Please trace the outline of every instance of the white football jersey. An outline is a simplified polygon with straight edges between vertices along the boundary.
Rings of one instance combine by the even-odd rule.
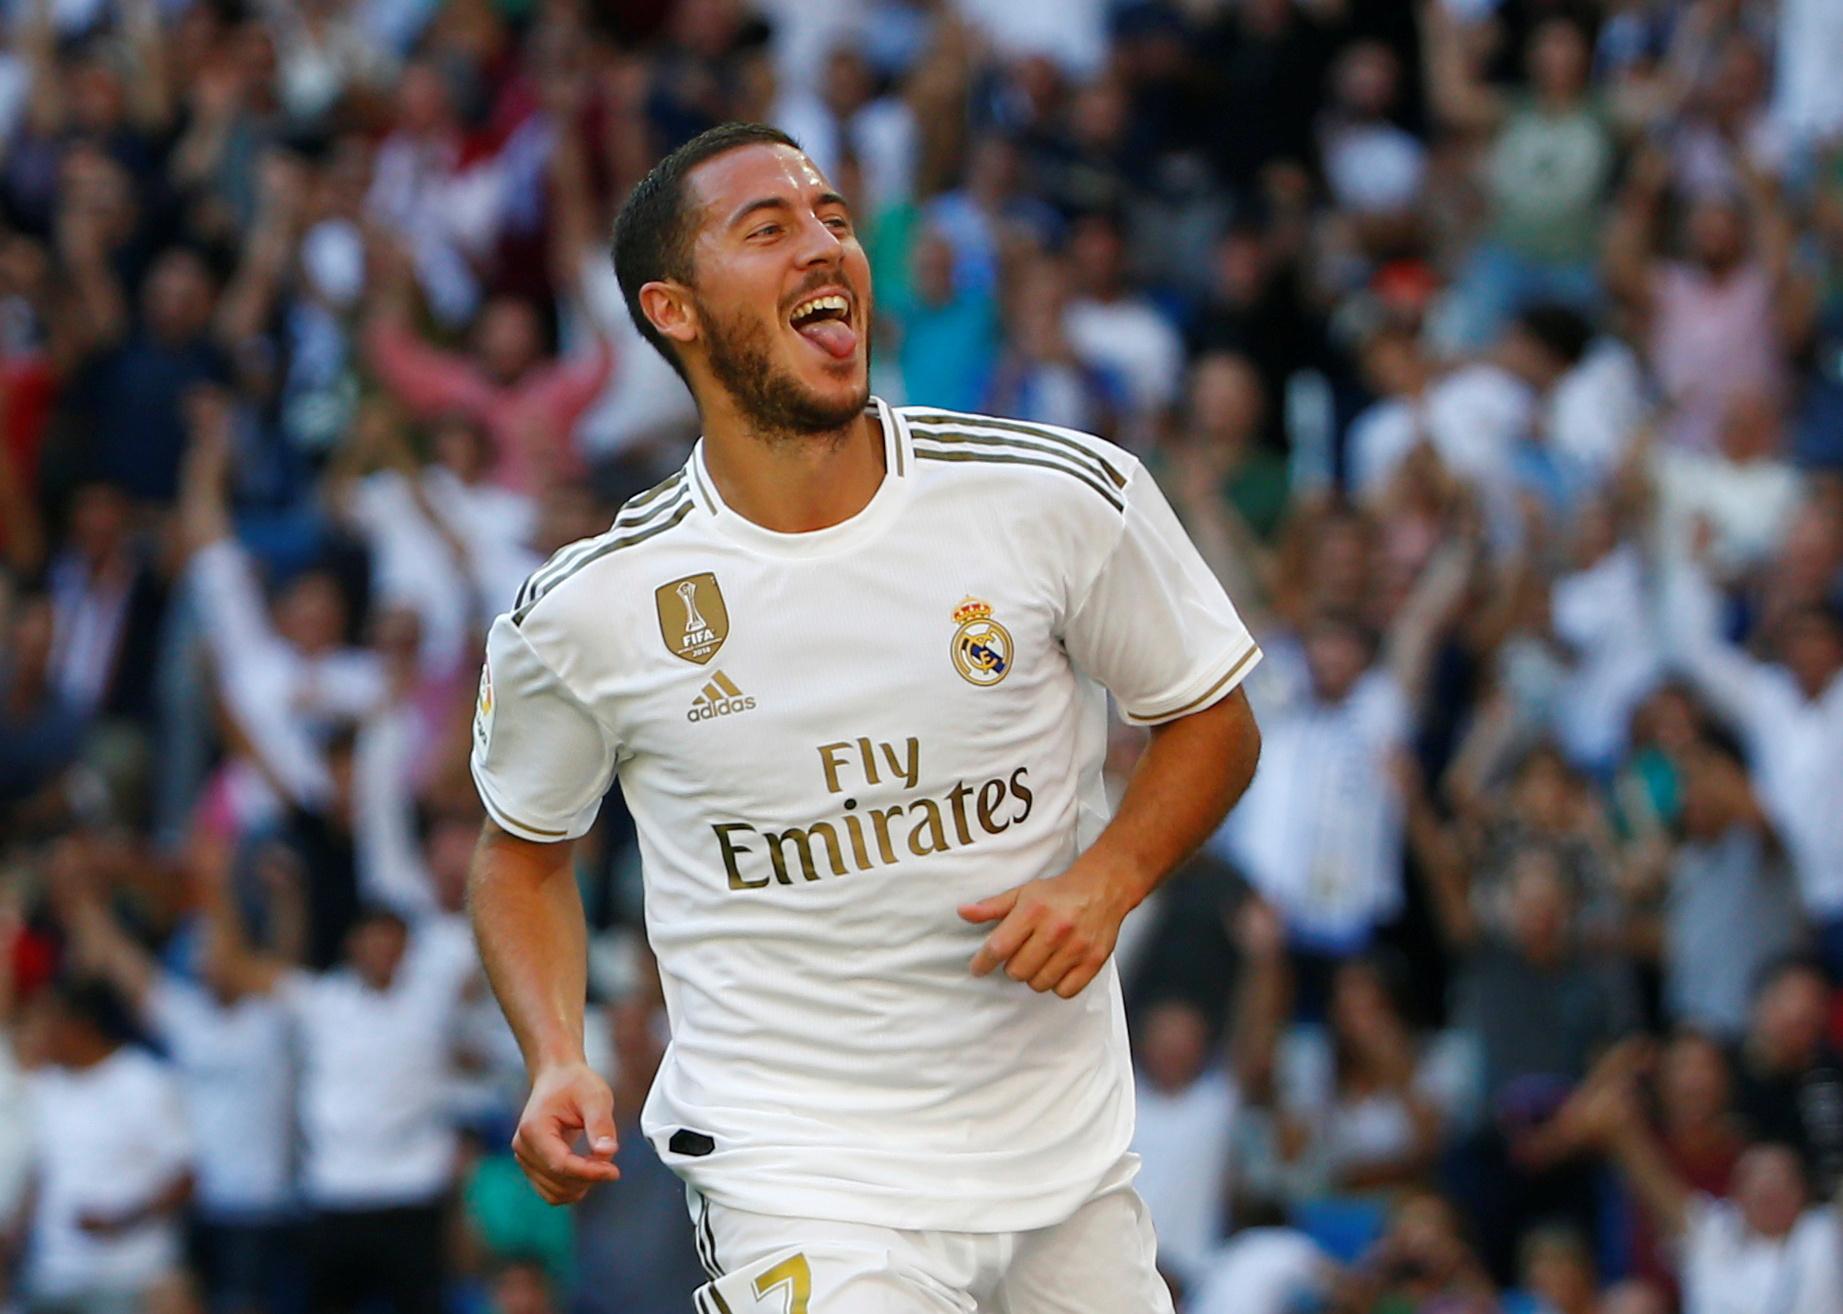
[[[1067,1218],[1127,1149],[1132,1123],[1131,1077],[1119,982],[1112,965],[1073,1001],[968,966],[990,927],[964,923],[956,908],[1065,869],[1108,820],[1101,778],[1108,690],[1131,722],[1154,724],[1205,708],[1233,690],[1260,657],[1251,637],[1145,470],[1119,447],[1064,429],[872,401],[885,439],[886,475],[873,499],[852,519],[814,533],[774,533],[735,514],[719,499],[698,446],[681,472],[626,504],[607,533],[565,549],[532,577],[490,634],[471,761],[487,810],[508,833],[539,842],[580,837],[616,776],[638,826],[650,937],[663,981],[673,1037],[644,1112],[643,1127],[665,1162],[712,1199],[736,1209],[916,1229],[1016,1232]]]

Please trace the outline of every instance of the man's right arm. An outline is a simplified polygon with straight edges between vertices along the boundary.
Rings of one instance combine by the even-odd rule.
[[[1676,667],[1685,672],[1719,712],[1748,729],[1753,724],[1764,667],[1722,633],[1722,597],[1699,562],[1687,561],[1666,570],[1664,577],[1664,634],[1668,655]]]
[[[519,838],[488,821],[478,847],[469,880],[469,907],[474,931],[491,985],[521,1047],[533,1087],[513,1142],[514,1153],[539,1192],[551,1204],[575,1204],[595,1184],[620,1176],[612,1161],[617,1145],[610,1088],[585,1060],[583,1015],[586,990],[586,923],[572,864],[570,843],[539,843]],[[587,1140],[586,1155],[573,1148],[579,1136]]]

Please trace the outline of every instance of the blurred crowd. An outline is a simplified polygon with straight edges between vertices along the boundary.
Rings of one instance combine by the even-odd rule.
[[[697,420],[682,386],[627,321],[605,248],[614,207],[663,150],[733,117],[783,126],[853,201],[876,278],[875,392],[1102,433],[1145,459],[1267,652],[1249,685],[1266,743],[1254,788],[1206,850],[1130,922],[1121,949],[1138,1072],[1141,1177],[1182,1314],[1843,1314],[1843,41],[1843,4],[1819,0],[3,0],[0,49],[0,1310],[89,1314],[359,1310],[677,1314],[700,1277],[681,1189],[637,1135],[637,1111],[668,1034],[642,930],[637,858],[617,792],[578,857],[592,923],[590,1049],[615,1086],[624,1180],[572,1212],[544,1207],[505,1151],[523,1091],[518,1053],[481,980],[460,904],[479,813],[465,765],[482,630],[536,565],[683,460]],[[1122,728],[1108,757],[1117,784],[1139,747]]]

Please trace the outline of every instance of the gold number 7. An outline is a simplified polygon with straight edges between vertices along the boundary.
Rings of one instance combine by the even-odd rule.
[[[811,1291],[811,1273],[807,1258],[802,1254],[796,1254],[765,1271],[753,1280],[753,1290],[758,1301],[765,1299],[768,1293],[779,1287],[786,1286],[791,1290],[786,1314],[807,1314]]]

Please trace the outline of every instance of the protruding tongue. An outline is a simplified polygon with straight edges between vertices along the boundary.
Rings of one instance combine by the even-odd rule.
[[[854,352],[858,337],[848,323],[841,320],[824,319],[810,322],[799,327],[798,332],[837,359],[847,358]]]

